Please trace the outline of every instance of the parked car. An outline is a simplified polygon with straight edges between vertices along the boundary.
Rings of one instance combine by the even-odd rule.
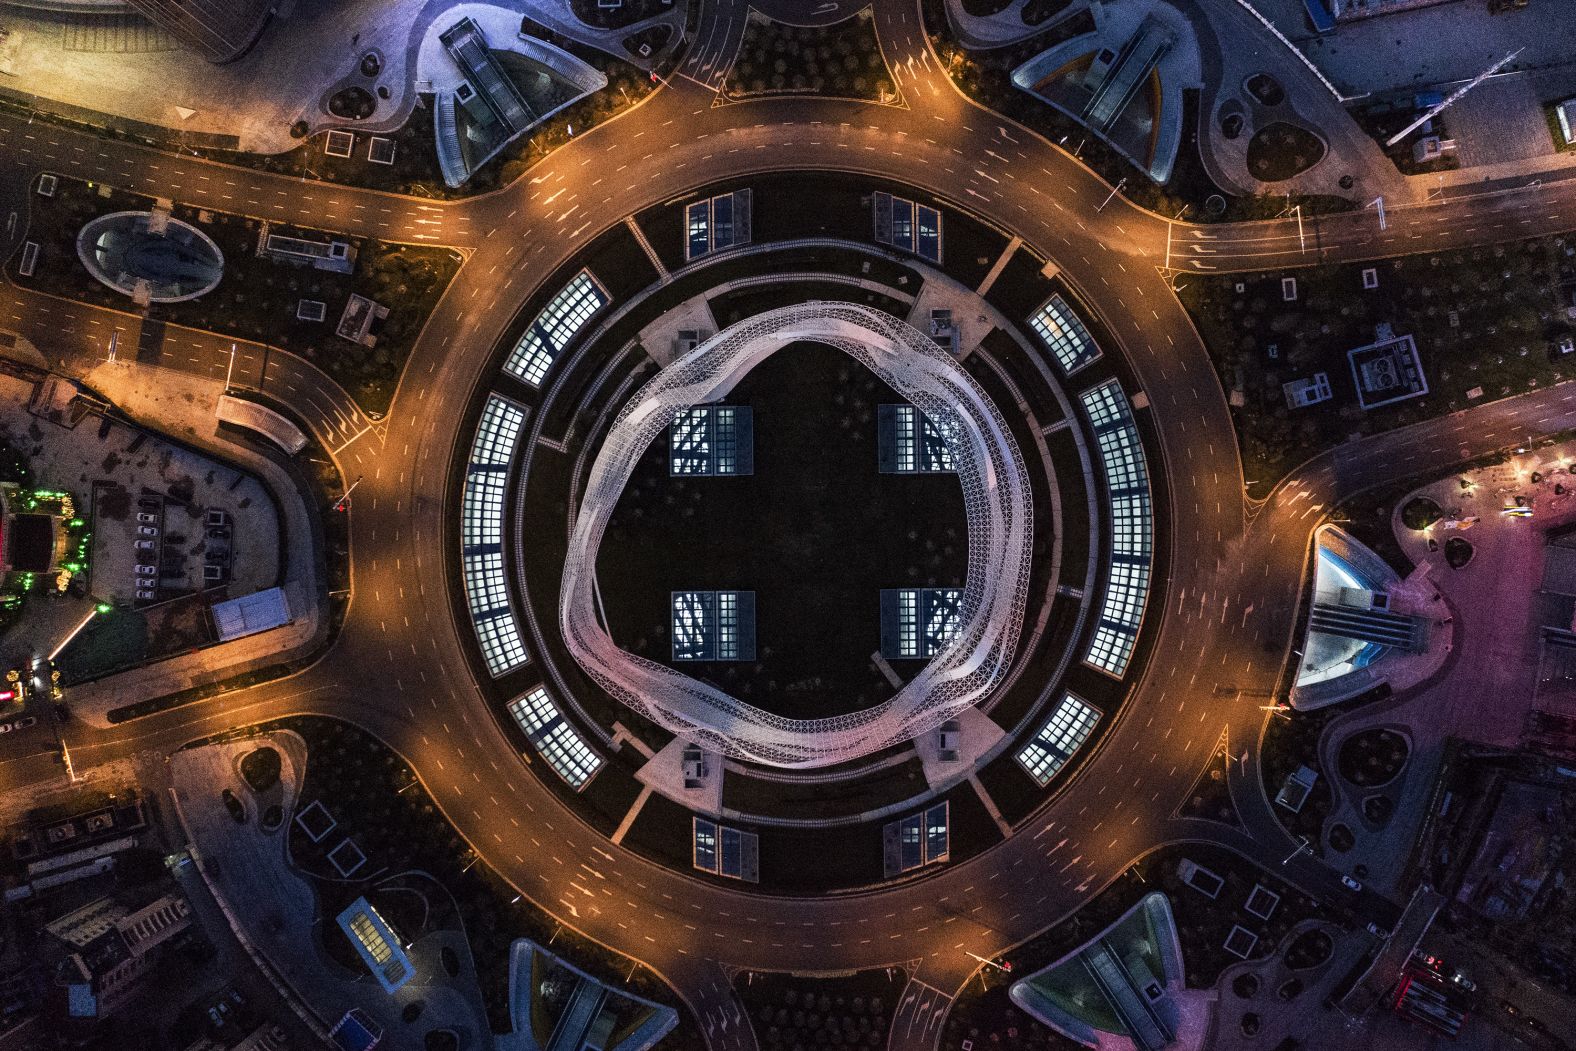
[[[139,497],[137,502],[140,509],[151,511],[157,511],[161,508],[161,503],[156,497],[143,496],[145,497]]]
[[[1362,888],[1362,884],[1349,876],[1343,874],[1340,878],[1343,885],[1354,892],[1360,892]]]
[[[228,528],[220,527],[212,527],[207,529],[206,535],[209,540],[216,540],[227,541],[230,535]]]
[[[26,716],[4,723],[0,723],[0,734],[11,732],[11,731],[25,729],[34,725],[37,723],[37,718],[32,716]]]
[[[224,566],[216,565],[204,565],[204,582],[211,582],[224,581],[227,575],[227,571]]]
[[[150,539],[138,539],[135,543],[136,550],[141,551],[153,551],[157,549],[157,541]]]
[[[155,590],[138,588],[134,596],[139,600],[155,600],[157,594]]]
[[[206,514],[205,519],[206,525],[210,527],[217,527],[226,525],[228,522],[228,517],[227,512],[220,510],[209,510]]]
[[[146,537],[157,537],[159,534],[159,530],[156,526],[144,525],[140,525],[137,530],[138,535]]]
[[[159,517],[155,514],[147,512],[138,512],[137,517],[137,522],[145,524],[157,524]]]
[[[135,566],[135,574],[140,577],[156,577],[159,571],[157,566],[145,564],[139,564]]]

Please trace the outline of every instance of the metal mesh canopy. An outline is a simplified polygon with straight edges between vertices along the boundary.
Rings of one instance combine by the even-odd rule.
[[[727,329],[669,365],[648,382],[617,417],[593,465],[568,547],[560,599],[560,625],[566,646],[583,669],[617,700],[680,736],[732,757],[778,767],[819,767],[847,761],[922,734],[983,699],[1006,675],[1021,629],[1028,586],[1032,535],[1032,495],[1023,460],[1005,422],[984,391],[925,335],[884,313],[847,303],[813,302],[766,312]],[[939,425],[948,438],[964,496],[969,533],[967,578],[956,635],[913,680],[883,705],[816,721],[787,719],[751,706],[712,686],[619,649],[594,616],[595,557],[611,513],[644,451],[686,408],[724,398],[744,375],[780,348],[802,340],[831,345],[858,360]]]

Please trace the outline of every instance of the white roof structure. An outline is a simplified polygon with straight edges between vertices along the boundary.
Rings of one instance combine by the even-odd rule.
[[[591,470],[566,554],[559,613],[563,640],[575,660],[612,697],[679,736],[727,756],[778,767],[813,768],[844,762],[927,733],[986,697],[1006,676],[1021,629],[1029,580],[1033,499],[1025,464],[1005,421],[982,388],[927,336],[885,313],[848,303],[812,302],[764,312],[725,330],[665,367],[636,394],[615,420]],[[841,349],[868,368],[933,421],[947,437],[964,496],[969,532],[967,581],[952,639],[919,674],[886,703],[849,714],[814,720],[789,720],[748,704],[711,685],[619,649],[595,615],[596,555],[609,518],[645,449],[687,408],[721,400],[759,363],[788,344],[807,340]]]
[[[242,597],[214,604],[211,609],[219,640],[223,642],[279,627],[291,622],[291,614],[287,598],[280,587],[274,587]]]

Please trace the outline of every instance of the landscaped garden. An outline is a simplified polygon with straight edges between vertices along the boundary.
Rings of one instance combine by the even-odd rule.
[[[900,100],[876,37],[872,10],[868,7],[833,25],[802,27],[777,22],[751,9],[743,39],[721,93],[728,99],[797,94],[893,103]]]
[[[1177,811],[1180,816],[1217,821],[1232,825],[1240,825],[1240,818],[1230,795],[1228,780],[1228,766],[1230,758],[1223,746],[1217,749],[1205,771]]]
[[[344,240],[356,254],[353,273],[342,274],[269,258],[257,252],[264,223],[256,219],[176,205],[172,214],[209,235],[224,253],[224,275],[217,288],[193,300],[149,305],[147,319],[198,328],[287,350],[315,363],[370,412],[386,411],[406,359],[424,323],[460,265],[459,255],[445,248],[391,244],[374,239],[353,238],[274,224],[268,232],[321,241]],[[27,236],[41,245],[35,273],[23,277],[14,256],[6,275],[20,286],[122,311],[134,309],[132,298],[107,287],[90,274],[77,255],[76,238],[83,225],[95,217],[119,211],[152,209],[155,201],[145,196],[61,177],[54,198],[34,197]],[[352,293],[362,295],[389,309],[377,330],[376,346],[371,347],[337,336],[333,328]],[[324,321],[304,321],[297,316],[302,299],[326,304]]]
[[[1426,497],[1415,497],[1407,502],[1401,509],[1401,519],[1406,528],[1420,532],[1440,519],[1443,512],[1436,502]]]
[[[1328,777],[1323,771],[1318,752],[1318,742],[1326,725],[1337,712],[1336,708],[1324,708],[1309,712],[1287,710],[1271,719],[1265,733],[1260,752],[1260,767],[1265,795],[1271,800],[1274,815],[1292,835],[1307,838],[1315,855],[1322,852],[1321,838],[1325,821],[1333,808],[1334,798]],[[1297,812],[1272,802],[1288,778],[1301,766],[1306,766],[1320,775]]]
[[[1189,222],[1236,221],[1274,217],[1292,204],[1301,203],[1305,215],[1350,209],[1353,204],[1339,197],[1283,195],[1239,198],[1220,188],[1206,173],[1198,148],[1199,93],[1191,88],[1184,91],[1182,140],[1172,176],[1165,185],[1158,185],[1132,163],[1071,116],[1013,85],[1010,73],[1025,62],[1059,44],[1096,29],[1093,15],[1086,6],[1064,17],[1058,0],[1041,3],[1031,0],[1021,13],[1027,25],[1043,24],[1029,19],[1043,17],[1044,31],[1009,46],[971,51],[955,40],[946,16],[946,0],[922,0],[921,8],[926,31],[946,73],[963,92],[986,107],[1016,120],[1068,151],[1135,204],[1172,217],[1187,209]],[[965,6],[970,11],[996,6],[984,3]]]
[[[1262,495],[1301,460],[1360,435],[1371,434],[1576,376],[1576,364],[1549,358],[1550,339],[1572,327],[1564,312],[1576,287],[1576,243],[1564,235],[1384,260],[1234,276],[1189,275],[1180,294],[1210,352],[1226,391],[1240,391],[1244,404],[1232,409],[1252,494]],[[1359,406],[1348,351],[1374,343],[1380,325],[1414,338],[1429,391],[1417,397],[1365,411]],[[1282,384],[1319,373],[1327,375],[1335,397],[1307,407],[1288,408]],[[1282,279],[1296,279],[1295,299],[1287,300]]]
[[[1184,961],[1186,986],[1194,989],[1214,987],[1225,968],[1242,960],[1223,946],[1233,927],[1240,926],[1259,937],[1250,959],[1261,959],[1275,950],[1298,924],[1319,914],[1320,905],[1238,854],[1209,844],[1181,844],[1150,853],[1069,918],[1006,954],[1013,968],[1009,975],[985,966],[956,999],[943,1027],[942,1046],[957,1048],[969,1039],[975,1048],[1059,1049],[1079,1046],[1030,1018],[1010,1001],[1007,992],[1012,982],[1059,960],[1101,932],[1147,894],[1160,889],[1169,899]],[[1223,885],[1214,900],[1185,884],[1179,874],[1179,863],[1186,858],[1222,877]],[[1269,921],[1261,921],[1243,909],[1256,883],[1281,897]]]
[[[908,977],[901,969],[871,970],[834,978],[812,978],[785,974],[744,972],[735,977],[733,987],[744,1004],[761,1051],[801,1051],[808,1048],[886,1048],[892,1018]]]
[[[1311,927],[1296,936],[1286,950],[1284,960],[1287,967],[1294,970],[1303,970],[1317,966],[1327,961],[1333,953],[1334,943],[1331,934],[1322,927]]]
[[[1342,742],[1337,753],[1340,774],[1346,780],[1359,787],[1377,787],[1390,783],[1401,773],[1409,755],[1410,747],[1405,737],[1396,731],[1380,727],[1372,727],[1354,733]]]
[[[1277,182],[1292,178],[1310,169],[1322,159],[1326,151],[1325,143],[1315,134],[1299,126],[1282,121],[1275,121],[1258,129],[1249,140],[1247,151],[1247,168],[1254,176],[1264,182]]]
[[[549,947],[602,982],[660,1003],[675,1003],[681,1022],[657,1047],[685,1051],[703,1043],[690,1016],[661,979],[644,967],[588,941],[527,902],[477,859],[419,782],[409,764],[380,741],[352,725],[324,717],[296,716],[235,733],[239,736],[282,729],[293,730],[307,742],[308,760],[296,810],[317,799],[327,803],[340,827],[366,855],[365,873],[420,872],[432,878],[421,880],[421,901],[441,911],[451,899],[458,918],[451,924],[439,917],[427,924],[464,927],[494,1033],[509,1031],[508,964],[510,944],[522,936]],[[363,893],[376,891],[379,905],[403,915],[420,903],[408,894],[397,895],[379,881],[340,878],[326,856],[341,840],[331,836],[316,844],[292,820],[289,844],[292,861],[313,879],[319,911],[330,926],[338,912]]]
[[[253,791],[260,794],[268,791],[279,783],[281,770],[281,759],[277,750],[271,747],[263,747],[245,754],[241,760],[240,769],[242,777]]]

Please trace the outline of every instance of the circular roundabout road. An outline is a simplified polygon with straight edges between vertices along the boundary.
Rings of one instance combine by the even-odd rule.
[[[875,4],[878,33],[907,101],[895,107],[803,99],[715,105],[712,93],[679,76],[637,108],[556,150],[511,187],[451,206],[393,201],[410,215],[426,215],[468,258],[413,350],[378,446],[361,445],[342,455],[347,476],[362,476],[352,521],[354,598],[340,637],[324,658],[299,675],[229,695],[212,707],[169,713],[87,739],[72,752],[118,749],[295,711],[348,717],[408,757],[448,818],[482,858],[531,900],[579,932],[653,967],[698,1014],[714,1047],[753,1047],[728,984],[736,969],[838,972],[900,963],[945,1000],[970,977],[978,956],[992,956],[1057,922],[1155,846],[1200,835],[1198,824],[1171,816],[1224,736],[1234,749],[1256,743],[1264,715],[1257,706],[1279,678],[1306,554],[1307,528],[1284,523],[1281,492],[1251,531],[1228,408],[1210,361],[1163,271],[1170,224],[1127,204],[1064,152],[964,100],[941,75],[912,4],[889,0]],[[1119,680],[1127,699],[1097,745],[1036,813],[990,850],[893,886],[815,897],[771,897],[683,874],[615,844],[584,822],[523,760],[475,672],[474,641],[457,581],[455,499],[473,429],[461,425],[497,376],[499,352],[520,310],[587,246],[637,213],[716,182],[791,170],[844,172],[906,186],[964,214],[976,214],[1055,267],[1110,340],[1104,350],[1127,370],[1150,461],[1156,501],[1169,511],[1158,533],[1166,575],[1164,602],[1146,611],[1142,657]],[[1253,851],[1252,829],[1222,836]],[[372,198],[345,192],[346,214]]]
[[[1110,189],[1061,152],[963,101],[949,88],[906,110],[803,100],[712,107],[710,94],[677,80],[642,106],[554,153],[514,187],[467,205],[473,230],[487,230],[414,352],[390,419],[383,462],[371,463],[354,525],[357,598],[341,641],[306,681],[341,689],[357,681],[355,669],[378,669],[384,687],[361,691],[350,715],[406,754],[465,839],[524,894],[582,933],[651,965],[686,998],[718,1046],[749,1046],[726,977],[736,969],[836,971],[906,963],[912,976],[949,995],[988,957],[1054,924],[1154,847],[1198,832],[1170,816],[1227,730],[1253,740],[1262,721],[1252,690],[1273,686],[1288,622],[1295,594],[1277,611],[1266,601],[1250,624],[1253,585],[1242,550],[1242,477],[1225,400],[1203,347],[1161,271],[1166,223],[1119,201],[1100,209]],[[1129,671],[1121,718],[1050,803],[1003,842],[976,858],[890,888],[821,897],[768,898],[682,874],[620,847],[587,826],[530,771],[475,686],[464,606],[445,602],[459,568],[448,538],[469,430],[455,426],[496,378],[497,355],[519,308],[594,239],[642,210],[716,181],[796,168],[850,172],[913,186],[938,201],[981,215],[1056,266],[1110,334],[1149,405],[1157,475],[1175,514],[1159,538],[1170,547],[1166,609],[1153,609],[1144,628],[1150,659]],[[893,30],[904,7],[892,4],[877,21]],[[1225,631],[1215,618],[1224,607],[1234,619]]]

